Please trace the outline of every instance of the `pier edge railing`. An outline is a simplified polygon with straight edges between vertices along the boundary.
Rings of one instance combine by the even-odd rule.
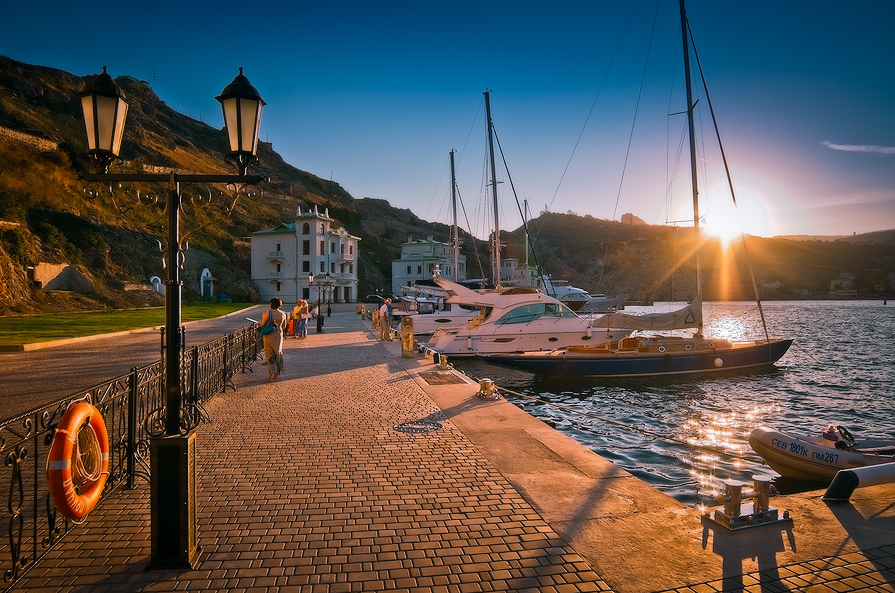
[[[3,590],[8,591],[67,534],[75,527],[76,523],[58,514],[47,487],[46,462],[56,427],[67,409],[77,401],[88,401],[102,413],[109,436],[109,475],[102,497],[119,487],[134,488],[137,478],[149,479],[149,441],[153,425],[163,413],[164,391],[163,357],[160,361],[141,367],[134,367],[129,373],[3,421],[0,425],[0,503],[0,567]],[[184,407],[200,421],[210,420],[203,405],[214,396],[229,387],[235,390],[233,379],[235,373],[249,371],[263,349],[261,338],[254,325],[181,352],[181,373],[184,389]]]

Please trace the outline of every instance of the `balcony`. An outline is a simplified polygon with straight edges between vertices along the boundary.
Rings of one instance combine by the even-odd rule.
[[[268,279],[280,279],[284,278],[284,273],[282,272],[271,272],[267,274]]]
[[[268,254],[268,259],[278,261],[283,261],[285,257],[285,252],[281,251],[270,251]]]

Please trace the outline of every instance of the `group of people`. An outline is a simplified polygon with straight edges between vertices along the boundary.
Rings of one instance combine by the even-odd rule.
[[[303,339],[307,337],[307,320],[311,317],[308,302],[300,299],[293,309],[290,324],[290,332],[295,339]]]
[[[276,381],[284,369],[283,362],[283,341],[286,335],[291,333],[295,339],[303,339],[307,337],[307,321],[311,316],[308,302],[304,300],[298,301],[291,314],[281,311],[282,301],[278,298],[272,298],[270,302],[270,309],[265,311],[259,324],[259,328],[268,325],[274,325],[274,330],[269,333],[262,332],[266,363],[268,368],[268,382]],[[392,341],[390,324],[391,310],[391,299],[386,299],[379,310],[379,317],[380,339],[384,341]]]
[[[307,338],[307,320],[311,317],[308,302],[301,299],[294,308],[291,314],[281,311],[282,301],[278,298],[272,298],[270,302],[270,309],[265,311],[259,324],[259,328],[268,325],[274,326],[273,332],[263,334],[263,341],[269,382],[275,381],[284,370],[283,357],[283,339],[289,332],[297,339]]]

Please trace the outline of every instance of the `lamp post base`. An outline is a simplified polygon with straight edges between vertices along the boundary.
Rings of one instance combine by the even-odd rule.
[[[152,438],[150,444],[151,482],[151,569],[193,568],[201,551],[197,545],[196,510],[196,434],[178,435]]]

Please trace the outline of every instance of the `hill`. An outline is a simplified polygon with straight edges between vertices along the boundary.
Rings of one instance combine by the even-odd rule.
[[[530,231],[537,239],[539,263],[554,275],[594,292],[627,295],[630,300],[685,300],[694,297],[695,269],[693,228],[673,227],[616,222],[571,214],[545,213],[528,223]],[[827,298],[833,282],[842,275],[853,276],[850,287],[863,297],[881,297],[895,294],[895,231],[882,231],[830,241],[806,238],[799,240],[747,236],[744,242],[736,242],[726,249],[718,240],[709,240],[702,252],[704,294],[707,300],[751,300],[754,296],[748,263],[751,259],[762,299]],[[524,234],[520,228],[509,235],[509,251],[521,257],[524,252]]]
[[[60,70],[24,64],[0,56],[0,315],[47,309],[123,307],[157,303],[160,299],[150,291],[125,290],[145,285],[151,276],[164,277],[158,243],[161,233],[157,211],[121,202],[121,191],[116,202],[105,192],[93,200],[84,195],[85,183],[78,180],[78,174],[90,172],[78,94],[87,80]],[[198,274],[204,266],[213,268],[221,290],[250,300],[258,293],[249,278],[250,245],[241,239],[251,233],[292,219],[298,207],[321,206],[362,241],[361,294],[388,285],[392,259],[400,252],[400,243],[409,234],[419,236],[436,235],[447,240],[448,228],[423,221],[407,210],[395,209],[382,200],[355,200],[342,187],[284,162],[269,143],[260,143],[258,173],[270,177],[259,200],[241,199],[230,216],[212,208],[186,210],[183,219],[184,234],[189,233],[189,249],[185,262],[185,299],[198,294]],[[122,153],[126,171],[150,168],[185,170],[203,173],[232,173],[223,158],[227,144],[223,131],[172,110],[142,81],[124,75],[116,79],[130,102]],[[91,294],[36,290],[28,274],[37,263],[68,264],[76,268],[97,287]]]
[[[160,304],[162,298],[151,290],[141,290],[152,276],[164,277],[159,241],[164,234],[156,207],[130,203],[147,188],[120,188],[114,198],[104,191],[90,199],[78,174],[90,172],[78,93],[87,80],[53,68],[23,64],[0,56],[0,316],[50,310],[120,308]],[[269,143],[260,143],[257,172],[270,178],[260,199],[240,199],[231,214],[215,208],[184,206],[183,232],[190,237],[184,272],[184,298],[199,298],[199,273],[205,266],[213,270],[220,291],[252,301],[258,293],[250,278],[250,244],[242,239],[254,231],[292,220],[297,208],[323,207],[352,234],[360,237],[359,295],[390,287],[391,264],[408,235],[448,241],[449,227],[425,221],[380,199],[351,197],[337,182],[325,180],[285,162]],[[643,300],[688,298],[694,273],[689,229],[633,224],[637,217],[627,216],[628,224],[566,214],[545,213],[528,224],[535,231],[538,258],[548,272],[588,289]],[[895,269],[895,230],[832,241],[749,238],[748,248],[756,262],[758,280],[821,295],[841,273],[850,273],[862,294],[877,295],[881,285],[891,292]],[[224,158],[226,143],[223,131],[170,109],[144,81],[127,76],[116,78],[131,103],[122,150],[123,170],[176,170],[206,173],[230,173]],[[748,272],[738,260],[734,267],[717,245],[707,257],[707,298],[749,298]],[[68,265],[91,291],[39,290],[33,272],[41,264]],[[475,262],[488,260],[486,244],[462,232],[470,276],[486,275]],[[503,233],[509,255],[524,261],[522,228]]]

